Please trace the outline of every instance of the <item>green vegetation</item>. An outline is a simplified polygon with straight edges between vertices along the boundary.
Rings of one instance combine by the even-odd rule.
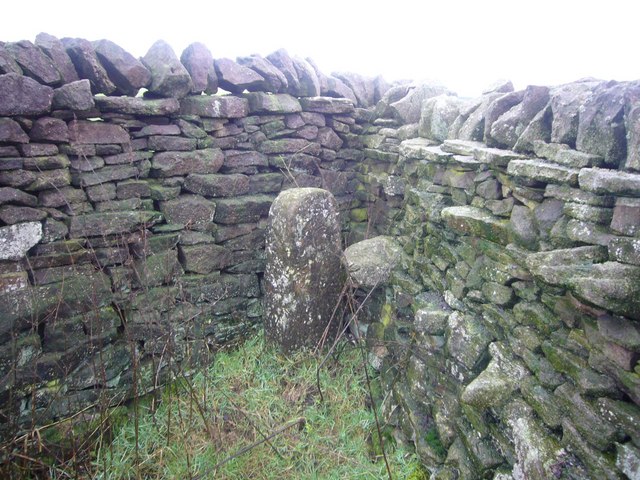
[[[188,379],[182,379],[164,391],[161,402],[139,402],[131,409],[129,422],[115,431],[113,441],[102,443],[97,452],[93,477],[103,479],[152,478],[292,479],[388,479],[381,451],[373,412],[368,406],[368,397],[361,352],[345,342],[341,353],[327,362],[320,373],[323,402],[316,384],[316,368],[322,359],[306,351],[287,359],[265,344],[262,338],[253,338],[233,350],[217,353],[213,367]],[[386,453],[394,479],[423,478],[423,471],[414,455],[394,446],[387,429],[383,428]]]

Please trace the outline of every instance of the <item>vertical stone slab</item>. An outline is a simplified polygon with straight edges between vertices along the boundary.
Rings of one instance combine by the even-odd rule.
[[[321,340],[339,298],[344,278],[341,257],[340,227],[337,212],[337,202],[330,192],[316,188],[298,188],[284,191],[276,199],[270,208],[270,222],[266,245],[266,267],[264,276],[265,332],[267,339],[278,344],[283,351],[288,352],[304,346],[314,346]],[[333,318],[329,327],[329,339],[336,333],[339,319]]]

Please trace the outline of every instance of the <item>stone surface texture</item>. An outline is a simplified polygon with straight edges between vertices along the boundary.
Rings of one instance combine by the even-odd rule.
[[[332,339],[338,330],[340,320],[333,315],[337,308],[344,278],[341,256],[340,227],[338,220],[336,201],[329,191],[315,188],[295,188],[283,192],[276,198],[269,212],[269,229],[266,243],[265,292],[265,336],[287,353],[305,346],[312,347]]]

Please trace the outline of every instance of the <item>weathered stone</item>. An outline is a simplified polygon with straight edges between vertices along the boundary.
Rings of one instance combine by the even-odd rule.
[[[121,47],[109,40],[103,39],[92,43],[96,54],[101,64],[108,74],[110,79],[117,87],[116,93],[133,96],[137,94],[140,88],[147,87],[151,81],[151,74],[144,65]]]
[[[121,126],[113,124],[109,124],[102,122],[96,122],[81,120],[73,120],[68,124],[69,136],[69,140],[76,143],[83,144],[117,144],[128,143],[130,139],[128,133]]]
[[[163,178],[194,173],[202,174],[215,173],[220,169],[224,162],[224,156],[221,150],[213,148],[211,149],[197,150],[193,152],[163,152],[155,154],[152,161],[150,176]]]
[[[470,370],[474,369],[482,360],[486,353],[486,348],[493,338],[490,332],[485,328],[484,324],[472,315],[466,315],[460,312],[455,311],[448,318],[448,329],[446,349],[451,357],[465,367]]]
[[[174,136],[155,135],[148,138],[148,148],[156,152],[167,151],[172,151],[176,152],[181,151],[192,151],[196,150],[197,144],[197,139]]]
[[[50,170],[38,172],[33,182],[26,186],[25,190],[30,191],[35,191],[46,190],[52,188],[57,188],[66,186],[71,184],[71,176],[68,169],[56,169],[54,170]]]
[[[420,84],[411,89],[404,98],[392,103],[390,106],[391,111],[395,117],[404,124],[420,122],[422,106],[424,101],[430,98],[448,93],[444,87],[435,85]]]
[[[592,265],[586,270],[578,270],[567,282],[568,286],[573,289],[578,296],[594,304],[605,308],[615,313],[623,315],[636,320],[640,319],[640,267],[613,262]]]
[[[392,237],[384,236],[380,236],[365,240],[356,243],[348,247],[344,253],[348,268],[349,274],[354,283],[361,288],[366,289],[382,286],[387,282],[393,269],[398,266],[402,252],[401,248]]]
[[[178,198],[160,203],[160,209],[168,223],[182,225],[190,229],[198,231],[207,231],[211,230],[216,208],[216,204],[198,195],[182,195]]]
[[[122,180],[135,177],[139,175],[139,170],[136,166],[120,165],[115,165],[111,166],[108,166],[94,170],[84,172],[76,173],[72,176],[73,185],[84,188],[98,185],[113,181]]]
[[[566,185],[560,185],[548,184],[545,189],[544,196],[558,199],[560,200],[573,202],[590,205],[605,207],[613,207],[615,203],[613,196],[601,196],[582,190],[572,188]]]
[[[640,478],[640,449],[636,448],[630,442],[625,444],[616,444],[617,454],[616,465],[620,470],[623,473],[630,479],[635,479]]]
[[[90,80],[84,79],[68,83],[53,91],[53,107],[57,109],[68,109],[78,111],[84,111],[92,109],[95,105],[91,89]]]
[[[292,59],[285,49],[280,49],[270,54],[265,58],[282,73],[286,79],[286,92],[294,96],[298,96],[300,89],[300,82]]]
[[[250,195],[241,197],[217,199],[216,204],[215,222],[224,225],[250,223],[258,221],[262,217],[266,216],[275,197],[268,195]]]
[[[208,274],[214,271],[223,269],[229,266],[232,260],[231,253],[227,248],[213,243],[208,243],[189,246],[180,245],[179,250],[179,258],[182,265],[186,272],[191,272],[201,274]]]
[[[95,102],[99,109],[104,112],[112,112],[136,115],[155,116],[176,114],[180,109],[180,104],[177,99],[173,98],[159,99],[148,99],[132,97],[109,97],[95,96]]]
[[[640,266],[640,239],[624,238],[619,237],[611,239],[608,245],[610,259],[616,261]]]
[[[471,105],[467,112],[462,111],[460,115],[451,127],[450,136],[455,137],[461,140],[474,141],[483,141],[484,137],[485,116],[488,109],[494,100],[503,96],[503,93],[489,93],[481,97],[477,103]],[[464,122],[458,126],[454,125],[461,121]]]
[[[26,255],[27,251],[39,242],[43,238],[42,222],[28,222],[9,226],[0,227],[0,260],[20,260]]]
[[[489,345],[491,360],[486,368],[464,389],[460,398],[462,402],[480,409],[499,408],[519,387],[520,382],[529,374],[525,366],[516,360],[503,344],[494,342]]]
[[[524,259],[526,265],[533,274],[548,283],[553,284],[564,284],[567,280],[566,276],[571,274],[560,267],[575,265],[586,265],[605,261],[607,258],[606,251],[603,247],[597,246],[585,246],[568,249],[562,249],[530,254]]]
[[[627,157],[622,166],[625,170],[640,171],[640,102],[638,102],[632,106],[626,116],[627,148]]]
[[[259,152],[266,154],[280,154],[285,153],[315,155],[320,155],[321,148],[319,144],[314,142],[310,142],[304,139],[296,139],[289,138],[289,139],[263,141],[259,146]]]
[[[9,73],[4,75],[0,75],[0,116],[39,115],[50,111],[53,95],[53,89],[47,86],[41,85],[36,81],[30,78],[14,73]]]
[[[161,215],[157,212],[149,211],[132,211],[128,212],[117,212],[97,213],[75,216],[70,218],[69,233],[73,238],[82,238],[96,236],[127,233],[140,227],[152,225],[161,219]]]
[[[511,109],[522,102],[524,95],[524,91],[519,91],[515,92],[508,92],[492,101],[488,106],[485,115],[483,138],[489,147],[497,147],[501,144],[491,136],[491,129],[496,120]]]
[[[513,149],[518,152],[530,152],[534,150],[533,146],[535,142],[549,142],[551,137],[551,132],[552,112],[550,104],[546,104],[548,105],[537,113],[519,137]]]
[[[260,113],[293,113],[303,111],[299,101],[295,98],[287,94],[277,94],[271,95],[260,92],[246,94],[249,104],[249,114]]]
[[[616,199],[616,204],[613,210],[613,217],[610,226],[613,231],[624,235],[635,236],[640,230],[640,199],[632,198],[620,197]]]
[[[424,101],[422,105],[418,132],[420,136],[442,142],[448,138],[449,128],[459,114],[463,101],[457,97],[445,94],[429,98]]]
[[[368,108],[374,106],[375,102],[375,89],[373,79],[349,72],[333,72],[332,76],[342,81],[354,94],[357,100],[357,106],[364,108]],[[419,112],[421,105],[421,100],[420,103],[417,107],[417,114],[419,119]],[[417,122],[417,118],[414,122],[406,122],[411,123]]]
[[[69,133],[67,125],[64,121],[56,118],[48,117],[41,117],[35,121],[29,133],[31,140],[38,141],[67,142],[69,139]]]
[[[158,40],[151,47],[144,57],[141,58],[141,63],[151,72],[151,83],[149,87],[149,92],[160,97],[171,98],[180,98],[184,97],[190,93],[192,89],[192,82],[189,73],[179,60],[170,46],[162,40]]]
[[[21,127],[20,124],[9,118],[0,118],[0,142],[20,143],[24,144],[29,142],[29,137],[24,131]]]
[[[612,209],[587,205],[579,203],[569,202],[564,204],[563,212],[569,217],[588,222],[600,224],[610,224],[612,217]]]
[[[548,334],[561,327],[561,322],[550,310],[540,303],[525,302],[521,301],[514,306],[513,313],[518,323],[534,327],[541,332]]]
[[[45,85],[58,85],[61,81],[60,74],[49,57],[42,52],[39,48],[30,41],[23,40],[18,42],[5,44],[4,48],[14,59],[22,69],[24,74]]]
[[[77,38],[63,38],[62,42],[68,55],[73,63],[76,70],[81,78],[90,80],[91,85],[91,89],[94,94],[102,93],[108,95],[114,92],[117,87],[110,79],[106,71],[99,61],[92,45],[88,40]]]
[[[315,97],[321,94],[320,84],[315,70],[311,64],[301,57],[294,57],[292,60],[300,84],[300,88],[297,95],[301,97]]]
[[[13,57],[5,48],[3,43],[0,47],[0,74],[11,73],[15,73],[19,75],[23,74],[22,70]]]
[[[596,81],[577,81],[553,89],[551,99],[551,108],[553,116],[550,142],[553,142],[575,146],[578,132],[579,113],[580,109],[591,95],[593,88],[600,82]]]
[[[65,206],[69,204],[73,204],[83,202],[87,199],[85,192],[83,190],[70,187],[65,187],[61,188],[41,191],[38,196],[39,206],[56,208]]]
[[[62,83],[65,84],[77,81],[79,78],[74,66],[61,41],[54,36],[44,33],[39,33],[35,39],[35,45],[41,49],[52,61],[57,71],[59,72]]]
[[[574,186],[578,186],[578,175],[580,171],[577,169],[567,167],[538,160],[516,160],[509,161],[507,172],[508,174],[529,179],[536,181],[547,183],[568,184]]]
[[[239,57],[236,59],[237,63],[254,71],[264,78],[266,92],[278,93],[287,91],[288,85],[288,81],[284,74],[269,61],[258,55],[252,55],[245,57]]]
[[[603,157],[606,165],[616,168],[623,162],[626,156],[626,135],[624,123],[624,106],[627,86],[622,83],[611,82],[598,85],[580,108],[579,121],[576,143],[576,149]]]
[[[338,98],[344,98],[349,99],[355,106],[358,102],[358,101],[352,89],[344,82],[340,79],[332,76],[326,76],[326,87],[321,86],[321,95],[326,96]]]
[[[514,468],[514,478],[543,479],[554,478],[559,468],[558,465],[563,465],[563,459],[566,454],[555,438],[544,426],[540,424],[531,407],[521,400],[514,400],[505,409],[503,413],[506,423],[509,427],[514,444],[516,456],[516,464]]]
[[[325,339],[335,336],[339,322],[332,315],[339,300],[342,286],[343,271],[340,259],[341,253],[340,230],[335,199],[328,191],[317,189],[305,188],[287,190],[277,197],[270,210],[270,228],[266,248],[267,260],[264,279],[265,297],[265,334],[269,340],[276,343],[287,352],[306,346],[314,347]]]
[[[629,173],[606,169],[598,168],[584,168],[579,171],[578,181],[581,188],[585,190],[599,194],[611,194],[626,195],[634,197],[640,197],[640,174]]]
[[[207,197],[230,197],[247,194],[249,190],[249,177],[241,174],[211,174],[207,175],[191,174],[186,177],[183,187],[186,190]]]
[[[443,219],[449,227],[461,233],[488,239],[489,240],[504,245],[508,244],[508,225],[506,221],[500,219],[481,209],[474,207],[463,206],[461,207],[448,207],[443,209],[441,213]]]
[[[9,203],[33,207],[37,206],[38,201],[37,197],[34,196],[17,189],[9,187],[0,188],[0,205]]]
[[[348,114],[354,112],[354,106],[352,102],[347,99],[327,97],[309,97],[299,99],[303,110],[306,112],[314,112],[328,114]]]
[[[489,138],[496,142],[496,146],[500,146],[508,148],[513,148],[520,136],[539,111],[546,105],[549,100],[549,87],[528,86],[524,92],[522,101],[501,115],[491,124],[490,129],[491,134]],[[485,121],[489,121],[488,115]],[[487,128],[486,122],[484,127]]]
[[[535,141],[533,144],[533,149],[536,155],[540,157],[547,158],[553,162],[562,164],[573,168],[594,167],[601,166],[603,162],[602,157],[597,156],[571,149],[568,145]]]
[[[254,91],[260,91],[264,89],[266,85],[263,77],[255,71],[241,65],[228,58],[222,58],[214,60],[215,70],[217,74],[220,87],[232,93],[241,93],[245,90]]]
[[[202,95],[200,96],[190,96],[180,100],[180,113],[183,115],[196,115],[205,117],[222,118],[241,118],[246,117],[249,113],[249,105],[246,99],[233,96],[210,96]]]
[[[191,93],[199,94],[203,92],[207,94],[215,94],[218,89],[218,78],[216,73],[212,54],[204,44],[196,42],[186,47],[181,55],[180,60],[190,74],[193,85]]]

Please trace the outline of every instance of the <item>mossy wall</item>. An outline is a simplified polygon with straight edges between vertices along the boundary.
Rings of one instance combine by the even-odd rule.
[[[184,368],[205,364],[219,345],[252,333],[262,320],[261,294],[266,219],[271,202],[281,190],[295,186],[323,187],[337,196],[347,244],[382,233],[395,237],[405,251],[400,267],[366,306],[370,360],[382,373],[386,415],[406,441],[412,442],[435,478],[634,478],[639,460],[640,344],[640,144],[638,83],[584,81],[553,88],[531,87],[517,93],[506,83],[476,99],[460,99],[439,86],[405,83],[393,85],[352,74],[324,75],[309,61],[278,51],[265,58],[213,59],[206,46],[191,44],[179,58],[160,41],[139,61],[109,41],[59,40],[43,33],[32,43],[0,44],[0,411],[3,437],[95,405],[107,406],[155,388]],[[220,86],[232,94],[214,95]]]
[[[406,252],[401,265],[370,306],[368,335],[372,363],[380,369],[387,394],[383,410],[405,441],[413,442],[426,465],[435,466],[433,478],[638,478],[640,408],[640,254],[640,176],[637,162],[637,83],[580,82],[555,88],[528,87],[524,92],[512,92],[509,85],[469,102],[447,94],[423,101],[421,114],[407,120],[391,113],[384,98],[376,109],[377,116],[361,138],[378,146],[357,169],[364,185],[358,188],[373,195],[367,210],[378,212],[378,232],[394,236]]]

